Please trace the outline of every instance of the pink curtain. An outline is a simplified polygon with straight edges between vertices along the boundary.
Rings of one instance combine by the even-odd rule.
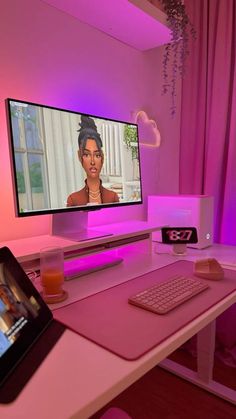
[[[186,76],[183,81],[182,100],[181,135],[180,164],[180,193],[206,194],[214,196],[215,204],[215,218],[214,222],[215,242],[236,245],[236,70],[235,61],[236,39],[236,0],[186,0],[185,4],[190,18],[197,32],[197,41],[190,40],[190,54],[187,64]]]
[[[215,242],[236,245],[236,67],[235,63],[236,43],[236,0],[185,0],[187,12],[197,32],[197,41],[190,40],[190,54],[187,64],[187,69],[182,88],[181,142],[180,153],[180,193],[189,194],[206,194],[214,196],[215,204],[215,218],[214,222]],[[226,363],[232,366],[236,366],[236,304],[217,319],[217,332],[216,353]]]

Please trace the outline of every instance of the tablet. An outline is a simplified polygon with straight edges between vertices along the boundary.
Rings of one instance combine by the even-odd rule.
[[[16,259],[7,247],[0,248],[0,386],[36,341],[51,323],[53,319],[52,313]]]

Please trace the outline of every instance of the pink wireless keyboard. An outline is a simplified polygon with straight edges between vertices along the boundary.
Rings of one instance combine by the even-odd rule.
[[[128,300],[129,303],[158,314],[165,314],[172,310],[186,301],[200,293],[210,287],[208,284],[196,278],[181,275],[177,275],[165,281],[157,284],[151,287],[146,289],[131,297]]]

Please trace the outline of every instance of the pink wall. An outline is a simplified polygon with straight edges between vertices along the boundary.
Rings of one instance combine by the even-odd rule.
[[[144,205],[130,208],[126,207],[112,210],[105,209],[92,214],[91,224],[104,223],[104,215],[107,222],[120,221],[133,218],[146,219],[146,198],[148,194],[169,193],[178,193],[179,116],[171,120],[169,109],[169,99],[161,97],[161,72],[162,48],[142,53],[122,43],[60,11],[38,0],[2,0],[1,4],[0,27],[0,47],[1,55],[0,78],[1,82],[0,97],[0,153],[1,157],[0,172],[2,201],[0,208],[0,241],[48,233],[51,216],[38,216],[21,219],[15,218],[12,191],[4,99],[10,97],[56,106],[123,120],[131,120],[131,112],[143,108],[151,117],[156,119],[162,135],[162,143],[160,149],[152,149],[142,146],[141,153],[144,197]]]

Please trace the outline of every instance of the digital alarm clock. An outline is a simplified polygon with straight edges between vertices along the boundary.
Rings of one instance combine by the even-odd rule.
[[[197,243],[198,241],[197,235],[197,231],[195,227],[164,227],[161,229],[162,237],[162,242],[166,244],[182,244]]]
[[[198,242],[197,231],[195,227],[163,227],[161,230],[162,238],[162,242],[165,244],[172,244],[173,246],[173,253],[176,255],[181,255],[186,254],[186,245],[189,244],[196,243]]]

